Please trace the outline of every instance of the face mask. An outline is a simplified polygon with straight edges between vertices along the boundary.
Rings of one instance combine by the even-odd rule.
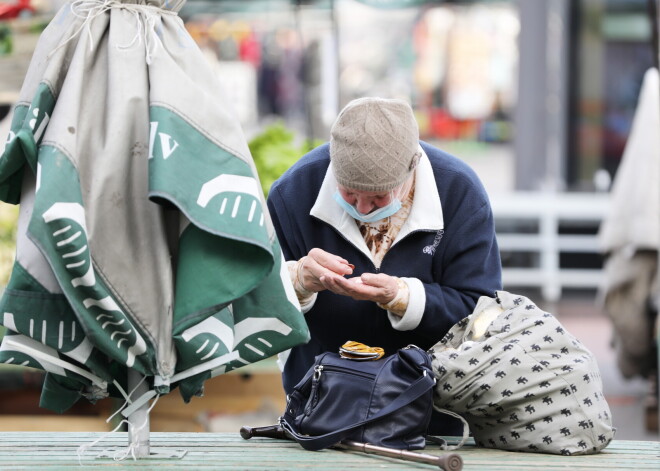
[[[336,202],[353,218],[366,223],[372,223],[386,218],[394,214],[401,209],[402,204],[399,198],[392,198],[392,201],[387,205],[377,209],[367,214],[361,214],[355,207],[344,200],[338,190],[333,195]]]

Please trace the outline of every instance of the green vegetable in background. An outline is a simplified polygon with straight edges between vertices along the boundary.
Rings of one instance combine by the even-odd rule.
[[[0,287],[4,287],[7,283],[13,266],[15,255],[15,249],[18,213],[18,206],[4,203],[0,203]]]
[[[12,32],[10,28],[7,24],[0,22],[0,56],[5,55],[9,55],[13,49]]]
[[[278,122],[265,128],[263,132],[251,139],[248,144],[259,175],[263,191],[266,196],[272,184],[280,176],[303,155],[313,148],[321,144],[320,139],[298,145],[294,144],[294,134],[286,128],[283,124]]]

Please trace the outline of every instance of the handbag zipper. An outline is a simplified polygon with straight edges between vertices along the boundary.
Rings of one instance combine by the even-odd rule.
[[[312,381],[319,381],[321,377],[323,371],[328,371],[348,374],[350,375],[362,377],[368,379],[372,379],[377,375],[364,372],[353,370],[332,365],[317,365],[314,369],[314,373]]]
[[[323,365],[316,365],[314,369],[310,394],[310,399],[307,403],[304,413],[305,415],[309,415],[314,407],[317,405],[319,399],[318,396],[320,380],[324,371],[334,372],[347,374],[368,379],[373,379],[376,375],[335,366]]]

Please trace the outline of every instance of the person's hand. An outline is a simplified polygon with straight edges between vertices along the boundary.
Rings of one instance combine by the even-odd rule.
[[[298,263],[298,281],[305,290],[312,292],[322,291],[326,288],[319,279],[324,276],[334,276],[343,279],[343,276],[352,274],[354,267],[341,257],[330,253],[318,248],[314,248],[309,251],[308,255],[300,259]]]
[[[396,296],[399,288],[396,278],[389,275],[383,274],[364,273],[360,277],[346,278],[333,274],[326,274],[321,276],[319,280],[325,288],[337,294],[348,296],[356,300],[367,300],[382,304],[386,304],[393,300]]]

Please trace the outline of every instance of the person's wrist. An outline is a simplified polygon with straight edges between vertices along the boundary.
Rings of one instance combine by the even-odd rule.
[[[304,275],[303,271],[304,267],[304,263],[307,256],[305,256],[297,261],[295,272],[296,274],[295,278],[294,287],[300,298],[307,298],[313,295],[315,291],[308,290],[304,285]]]
[[[386,303],[377,303],[378,307],[388,311],[397,316],[402,317],[405,313],[408,304],[409,292],[407,284],[401,278],[395,277],[398,288],[397,292],[393,299]]]

